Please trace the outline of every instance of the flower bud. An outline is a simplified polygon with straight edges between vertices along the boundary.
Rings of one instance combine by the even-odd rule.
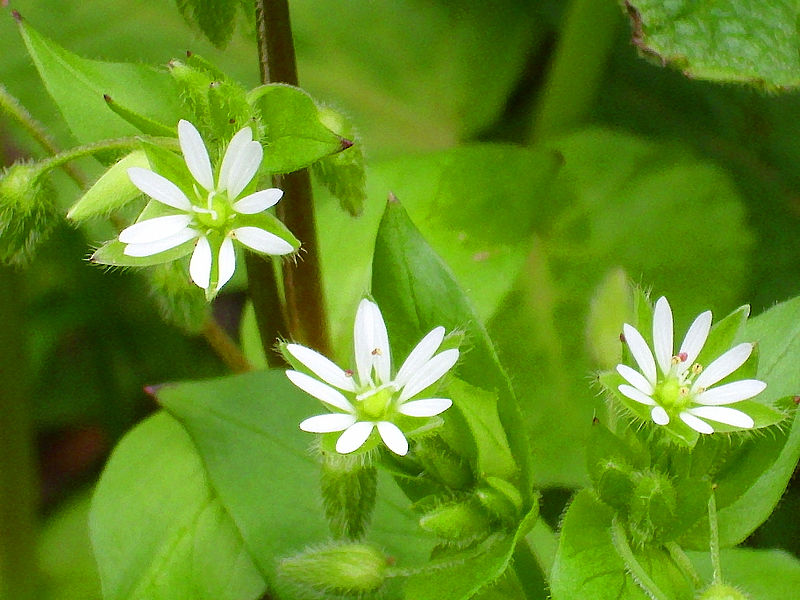
[[[332,543],[328,545],[308,549],[302,553],[280,560],[277,571],[279,586],[286,589],[285,597],[298,598],[326,598],[343,596],[362,597],[366,594],[377,591],[383,584],[386,576],[387,558],[381,551],[371,545],[358,543]]]
[[[607,459],[596,466],[596,487],[598,494],[603,501],[623,515],[627,515],[634,488],[633,473],[631,468],[624,461],[617,459]]]
[[[47,179],[42,176],[40,169],[31,164],[18,163],[0,172],[0,262],[24,264],[30,260],[35,246],[49,235],[54,225],[56,212],[53,200],[55,195]]]
[[[514,485],[503,479],[489,476],[485,478],[475,492],[476,496],[483,507],[494,517],[507,524],[516,524],[519,520],[523,505],[521,493]]]
[[[656,541],[662,540],[664,535],[675,522],[677,515],[677,493],[668,476],[655,471],[647,471],[638,474],[631,497],[629,519],[629,528],[633,541],[641,545]]]
[[[442,505],[428,512],[420,518],[419,524],[421,528],[447,540],[462,542],[469,542],[486,537],[492,531],[491,520],[486,510],[473,497],[464,501]]]

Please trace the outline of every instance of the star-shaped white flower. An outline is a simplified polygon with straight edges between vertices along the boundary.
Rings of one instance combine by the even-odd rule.
[[[754,397],[766,388],[766,383],[753,379],[738,380],[714,387],[719,382],[742,366],[752,353],[753,343],[741,343],[728,350],[704,368],[695,362],[708,337],[712,320],[711,310],[701,313],[691,325],[677,354],[673,354],[673,320],[670,306],[666,298],[660,297],[656,303],[653,318],[653,352],[639,331],[626,323],[623,328],[625,340],[640,371],[623,364],[617,365],[616,370],[628,382],[618,386],[619,392],[634,401],[652,407],[650,413],[652,420],[659,425],[667,425],[673,417],[677,416],[692,429],[702,434],[710,434],[715,431],[709,421],[746,429],[754,427],[754,421],[747,413],[725,406]]]
[[[178,124],[178,138],[187,168],[197,185],[193,185],[194,194],[187,195],[176,183],[148,169],[133,167],[127,170],[131,182],[149,197],[174,210],[165,215],[140,221],[124,229],[119,235],[119,241],[125,244],[124,254],[133,257],[145,257],[165,252],[196,238],[189,271],[193,282],[213,295],[232,277],[235,269],[234,239],[260,254],[283,255],[294,251],[292,244],[271,232],[246,222],[240,223],[242,215],[256,215],[275,205],[284,193],[278,188],[263,189],[236,200],[253,178],[261,164],[263,150],[259,142],[253,140],[251,127],[245,127],[234,135],[226,149],[216,182],[207,150],[200,134],[190,122],[182,120]]]
[[[343,432],[335,443],[337,452],[347,454],[360,448],[376,428],[385,445],[394,453],[402,456],[408,452],[408,442],[404,433],[396,423],[404,417],[434,417],[451,407],[452,400],[444,398],[412,399],[442,378],[457,362],[460,352],[455,348],[436,353],[445,337],[445,327],[437,327],[427,334],[410,353],[397,373],[393,375],[390,349],[386,327],[378,305],[364,298],[358,307],[354,328],[355,371],[345,371],[328,359],[315,351],[298,344],[286,344],[286,350],[317,377],[289,369],[286,376],[299,388],[320,400],[336,412],[311,417],[300,423],[300,428],[306,432],[319,433]]]

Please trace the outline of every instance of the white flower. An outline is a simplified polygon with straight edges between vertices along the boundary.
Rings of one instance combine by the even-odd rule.
[[[411,352],[397,373],[393,377],[389,341],[384,321],[377,304],[363,298],[358,307],[354,328],[355,372],[343,370],[331,361],[315,351],[298,344],[286,344],[287,351],[318,378],[290,369],[285,373],[293,383],[337,412],[310,417],[299,424],[303,431],[314,433],[343,432],[336,442],[336,451],[343,454],[355,451],[365,443],[375,427],[388,448],[397,455],[405,455],[408,450],[408,441],[396,421],[404,417],[432,417],[446,411],[452,404],[452,400],[443,398],[411,399],[439,380],[458,361],[459,353],[458,349],[449,349],[436,354],[444,338],[445,327],[437,327],[427,334]]]
[[[712,311],[702,312],[691,325],[677,354],[673,354],[673,322],[671,308],[666,298],[662,297],[656,302],[653,320],[653,353],[637,329],[627,324],[623,328],[625,340],[641,372],[623,364],[617,365],[616,370],[628,383],[617,386],[620,393],[632,400],[651,407],[651,418],[657,425],[667,425],[673,416],[677,416],[692,429],[702,434],[711,434],[715,430],[707,421],[748,429],[754,426],[754,420],[744,412],[725,406],[754,397],[766,388],[766,383],[752,379],[740,380],[712,387],[744,364],[753,350],[753,343],[741,343],[728,350],[704,368],[695,362],[707,339],[712,321]]]
[[[190,276],[195,284],[214,294],[231,278],[235,269],[234,239],[256,252],[273,255],[285,255],[295,250],[291,244],[277,235],[251,224],[237,223],[237,217],[261,213],[276,204],[284,193],[278,188],[263,189],[237,200],[239,195],[254,177],[262,161],[263,150],[259,142],[253,140],[251,127],[245,127],[234,135],[226,149],[215,185],[209,154],[198,131],[189,121],[181,120],[178,124],[178,136],[187,169],[201,189],[194,185],[194,194],[189,197],[175,183],[148,169],[133,167],[126,171],[132,183],[149,197],[175,210],[166,215],[140,221],[123,230],[119,235],[119,241],[125,244],[124,255],[141,258],[164,252],[197,238],[190,264]],[[214,290],[209,290],[214,279]]]

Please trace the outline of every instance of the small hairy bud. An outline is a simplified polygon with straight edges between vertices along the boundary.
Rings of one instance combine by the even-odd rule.
[[[309,548],[297,555],[282,559],[278,566],[278,577],[280,586],[291,592],[287,597],[301,598],[362,597],[367,594],[377,591],[383,584],[386,576],[387,558],[380,550],[368,544],[356,543],[332,543],[327,545]]]
[[[29,261],[37,244],[49,235],[55,222],[56,210],[52,200],[54,193],[48,181],[33,164],[18,163],[0,172],[0,262],[15,264],[24,264]]]
[[[322,456],[323,460],[321,478],[321,485],[326,515],[333,535],[338,538],[344,537],[356,540],[364,534],[370,521],[375,502],[377,481],[377,470],[366,455],[349,456],[323,451]]]
[[[647,471],[639,474],[631,497],[629,520],[629,527],[633,540],[642,546],[655,541],[660,541],[665,533],[673,524],[677,516],[677,493],[668,476],[655,471]]]
[[[442,505],[428,512],[420,518],[419,524],[421,528],[434,534],[441,538],[454,542],[463,542],[467,543],[484,538],[492,532],[492,521],[486,509],[474,497],[463,501]]]

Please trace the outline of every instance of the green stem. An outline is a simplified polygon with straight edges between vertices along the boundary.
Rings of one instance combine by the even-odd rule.
[[[713,584],[722,584],[722,572],[720,556],[719,535],[715,493],[712,489],[708,504],[709,534],[709,543],[713,574]]]
[[[24,327],[22,323],[21,280],[19,273],[0,265],[0,379],[0,482],[0,599],[31,600],[38,597],[38,576],[36,546],[36,517],[38,502],[38,476],[35,461],[33,427],[28,397],[25,390]]]
[[[60,150],[44,126],[34,118],[14,96],[10,94],[4,86],[0,83],[0,109],[6,112],[22,126],[39,144],[46,151],[52,155],[58,154]],[[61,167],[71,179],[81,188],[85,188],[87,184],[86,177],[71,165],[65,164]]]
[[[270,275],[263,267],[254,272],[248,271],[252,279],[265,278],[261,285],[250,285],[265,351],[269,354],[276,338],[280,335],[293,338],[326,354],[330,353],[327,324],[325,314],[311,184],[307,169],[274,178],[275,184],[284,190],[285,198],[277,207],[278,216],[302,242],[303,255],[293,264],[286,262],[282,264],[287,325],[276,323],[280,314],[277,286],[268,285]],[[298,85],[298,76],[287,0],[256,0],[256,22],[261,78],[262,83],[279,82]],[[255,295],[267,293],[271,296],[259,300]],[[254,261],[248,261],[249,268]]]
[[[699,575],[695,569],[689,558],[681,547],[676,542],[668,542],[664,545],[672,559],[691,579],[695,587],[700,587],[702,581]]]
[[[534,117],[531,137],[536,140],[564,132],[584,120],[591,111],[609,54],[612,48],[618,26],[623,22],[616,0],[572,0],[565,12],[558,42]]]
[[[42,173],[60,167],[71,161],[108,151],[129,150],[138,147],[143,139],[147,139],[162,146],[177,150],[179,149],[177,138],[169,138],[136,136],[105,140],[75,147],[38,162],[34,166]]]
[[[625,529],[615,517],[611,530],[613,544],[619,556],[623,561],[628,572],[640,588],[653,600],[671,600],[663,591],[662,592],[636,558],[627,540]]]

